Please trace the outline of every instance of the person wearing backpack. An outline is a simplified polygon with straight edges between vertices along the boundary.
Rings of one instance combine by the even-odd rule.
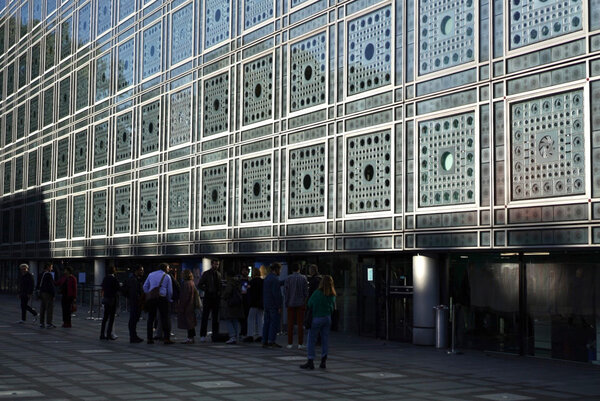
[[[239,276],[235,275],[233,271],[230,271],[227,279],[227,283],[222,298],[222,318],[228,322],[229,337],[230,337],[226,344],[236,344],[240,335],[240,329],[239,320],[244,318],[244,307],[241,289],[241,281]]]

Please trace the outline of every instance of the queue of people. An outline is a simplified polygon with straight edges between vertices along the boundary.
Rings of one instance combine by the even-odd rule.
[[[268,274],[256,267],[252,268],[250,276],[246,267],[238,273],[228,269],[226,281],[222,280],[219,261],[215,259],[211,261],[211,267],[200,276],[196,286],[191,269],[183,270],[181,283],[177,280],[176,273],[167,263],[162,263],[144,279],[144,266],[137,266],[122,286],[117,278],[114,265],[109,265],[101,287],[101,301],[104,311],[100,332],[99,340],[116,340],[113,330],[116,311],[121,293],[127,300],[130,314],[128,325],[130,343],[139,343],[145,341],[137,334],[137,326],[143,311],[147,311],[146,342],[152,345],[157,339],[166,345],[175,343],[171,340],[171,314],[177,315],[177,328],[187,330],[187,337],[183,344],[195,344],[197,317],[201,310],[200,342],[207,342],[208,319],[212,318],[212,338],[214,342],[220,341],[219,320],[223,319],[227,323],[228,333],[227,344],[235,344],[239,342],[260,342],[264,348],[282,348],[276,341],[280,326],[282,307],[287,309],[287,349],[293,348],[294,326],[297,331],[297,346],[299,350],[307,349],[307,362],[299,367],[306,369],[314,369],[315,347],[321,343],[321,359],[320,368],[326,368],[331,317],[336,307],[336,294],[332,276],[319,276],[317,265],[309,265],[309,276],[300,275],[300,264],[291,264],[291,273],[284,281],[280,281],[281,265],[273,262],[268,269]],[[21,309],[21,323],[25,323],[28,312],[37,318],[39,313],[29,305],[35,290],[40,301],[40,328],[53,328],[53,305],[57,287],[62,296],[61,301],[64,328],[71,328],[71,315],[76,307],[77,291],[77,281],[70,268],[66,266],[59,280],[54,280],[53,265],[47,262],[35,288],[33,279],[27,264],[20,264],[19,293]],[[304,346],[304,329],[308,329],[308,347]]]

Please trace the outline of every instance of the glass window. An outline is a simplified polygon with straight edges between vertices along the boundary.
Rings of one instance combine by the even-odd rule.
[[[46,36],[45,43],[45,69],[48,70],[54,67],[55,63],[55,56],[56,36],[55,31],[53,31]]]
[[[59,91],[59,119],[66,117],[70,114],[71,86],[71,80],[70,76],[60,82]]]
[[[129,159],[131,158],[132,150],[132,112],[128,112],[117,117],[117,136],[115,139],[116,146],[116,150],[115,161],[118,162]]]
[[[27,2],[21,7],[20,14],[21,19],[20,22],[20,27],[21,37],[23,37],[27,34],[29,25],[29,5]]]
[[[46,0],[46,16],[50,16],[56,9],[57,5],[56,0]]]
[[[57,171],[56,178],[58,179],[66,177],[68,175],[69,147],[69,138],[64,138],[58,141],[57,150]]]
[[[28,174],[27,172],[28,178],[27,183],[28,187],[32,187],[36,185],[37,181],[37,151],[32,151],[28,156]]]
[[[24,166],[24,156],[20,156],[15,159],[15,182],[14,187],[15,191],[19,191],[19,190],[23,189]]]
[[[112,0],[98,0],[97,19],[97,35],[99,36],[111,28],[112,3]]]
[[[77,38],[78,48],[80,48],[86,44],[90,42],[91,36],[90,24],[91,12],[91,3],[87,3],[79,9],[78,24],[78,29]]]
[[[96,86],[95,99],[97,102],[102,100],[108,97],[110,93],[110,81],[111,77],[110,64],[110,52],[97,60],[96,65]]]
[[[77,71],[77,76],[76,99],[76,109],[77,111],[87,106],[89,101],[89,66],[86,66]]]
[[[36,97],[31,98],[30,102],[29,111],[29,133],[36,132],[39,128],[39,100],[38,96],[34,96]]]
[[[37,44],[33,45],[31,52],[31,80],[33,80],[39,76],[40,72],[40,59],[41,55],[40,50],[41,45],[39,41]]]
[[[87,131],[81,131],[75,134],[74,165],[74,174],[83,172],[87,170]]]
[[[42,0],[33,0],[32,19],[32,25],[35,26],[40,22],[41,22],[42,16]]]
[[[19,89],[25,86],[27,82],[27,55],[25,52],[24,54],[20,56],[19,61],[19,72],[18,70],[19,78]]]
[[[131,15],[135,10],[135,0],[119,0],[119,22],[124,20],[127,16]]]
[[[16,134],[17,140],[25,137],[25,124],[26,120],[25,115],[25,104],[23,104],[18,107],[17,118],[17,127]]]
[[[42,153],[42,168],[41,173],[42,177],[42,183],[49,182],[52,177],[52,143],[43,148]]]
[[[172,20],[171,49],[171,64],[175,64],[192,56],[193,50],[193,41],[194,37],[193,30],[193,4],[189,4],[173,13]]]
[[[44,91],[44,97],[43,126],[47,126],[53,123],[54,113],[53,115],[54,109],[54,88],[50,87]]]
[[[93,150],[94,154],[93,167],[96,168],[106,166],[108,161],[108,131],[109,127],[108,122],[104,122],[95,126]]]
[[[144,79],[160,72],[161,71],[162,47],[162,23],[158,23],[145,30],[143,34],[143,49],[142,72],[142,78]]]
[[[70,55],[71,55],[72,49],[73,26],[72,22],[73,18],[71,17],[61,23],[61,44],[60,55],[61,61]]]
[[[134,84],[134,75],[135,43],[133,38],[119,46],[118,51],[118,63],[117,90],[120,91]]]

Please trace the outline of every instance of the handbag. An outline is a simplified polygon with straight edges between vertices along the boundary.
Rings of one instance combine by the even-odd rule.
[[[306,310],[304,317],[304,321],[303,324],[306,329],[311,329],[313,317],[312,307],[308,307]]]
[[[73,303],[71,305],[71,313],[75,313],[77,310],[77,305],[74,300]]]
[[[194,295],[193,293],[194,301],[194,310],[200,310],[202,307],[202,303],[199,296],[198,290],[194,287]]]
[[[150,300],[157,299],[160,297],[160,289],[162,285],[164,279],[166,275],[166,273],[164,273],[159,283],[159,285],[153,288],[148,292],[146,297],[146,301]]]

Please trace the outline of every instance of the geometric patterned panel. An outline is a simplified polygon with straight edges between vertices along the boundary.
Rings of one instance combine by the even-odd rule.
[[[216,166],[202,169],[202,215],[202,226],[217,225],[222,225],[226,223],[227,213],[227,164]]]
[[[31,80],[33,80],[38,77],[40,73],[41,53],[41,46],[39,41],[38,43],[32,46],[31,53]]]
[[[59,111],[59,119],[66,117],[70,114],[71,87],[70,82],[70,77],[68,77],[61,81],[59,85],[59,105],[58,103]]]
[[[419,207],[443,206],[461,204],[471,204],[475,202],[475,185],[476,181],[475,172],[475,121],[473,112],[459,114],[419,122]]]
[[[586,154],[584,146],[584,112],[583,89],[569,91],[511,104],[511,136],[512,200],[519,200],[585,194],[585,162]]]
[[[5,146],[13,141],[13,114],[14,113],[10,112],[6,115],[5,122],[6,120],[5,131]]]
[[[131,158],[132,152],[132,112],[128,112],[117,116],[117,132],[115,140],[116,146],[115,162],[119,162]]]
[[[509,2],[510,28],[510,48],[515,49],[562,35],[581,30],[583,26],[582,5],[582,0],[512,0]]]
[[[273,55],[270,54],[258,59],[244,65],[244,92],[243,117],[244,117],[243,126],[272,118],[273,112]]]
[[[460,1],[450,0],[420,0],[419,31],[419,74],[422,75],[469,62],[474,61],[475,25],[475,6],[473,0]]]
[[[31,188],[37,184],[37,151],[31,151],[33,152],[29,153],[28,160],[27,183],[27,187]]]
[[[229,38],[230,34],[230,4],[229,0],[205,0],[205,43],[204,48],[206,49],[215,45]]]
[[[142,79],[149,77],[161,71],[162,51],[162,23],[157,23],[143,32],[143,48],[142,71]]]
[[[53,123],[54,115],[54,88],[50,87],[44,91],[44,93],[43,126],[47,126]]]
[[[228,109],[229,87],[229,73],[227,72],[204,80],[204,114],[203,131],[205,137],[228,130]]]
[[[72,236],[74,238],[81,237],[85,237],[85,220],[86,208],[85,195],[79,195],[73,197],[73,203]]]
[[[169,113],[170,118],[169,141],[169,146],[175,146],[191,141],[191,126],[192,89],[189,87],[178,92],[171,94],[169,104],[170,108]]]
[[[352,137],[347,139],[347,214],[384,211],[391,209],[391,134],[389,130],[384,130]]]
[[[117,85],[117,90],[120,91],[134,84],[134,76],[135,44],[133,39],[132,39],[118,46]]]
[[[15,163],[15,181],[14,190],[17,191],[23,189],[24,166],[24,156],[20,156],[16,158]]]
[[[44,147],[42,153],[42,183],[50,181],[52,176],[52,146],[51,144]]]
[[[96,12],[97,16],[97,34],[100,35],[106,31],[111,27],[112,5],[112,0],[98,0],[97,8]]]
[[[63,198],[56,201],[56,215],[55,238],[60,239],[66,238],[67,214],[67,198]]]
[[[290,86],[291,90],[290,99],[290,110],[291,112],[325,103],[327,88],[326,82],[327,66],[327,54],[326,33],[320,33],[316,35],[300,41],[291,45],[291,69]]]
[[[89,101],[89,66],[85,66],[77,71],[76,100],[76,110],[79,110],[87,106]]]
[[[107,204],[106,206],[107,190],[103,190],[92,193],[93,202],[92,200],[92,235],[106,235],[106,224]]]
[[[190,173],[183,173],[175,175],[169,177],[169,181],[168,196],[169,200],[168,213],[168,229],[187,228],[189,225],[189,218],[190,210],[189,206],[190,194]]]
[[[66,57],[70,55],[72,51],[73,37],[73,18],[71,17],[61,23],[61,38],[60,36],[61,43],[60,56],[61,60],[65,59]]]
[[[194,13],[193,4],[190,4],[172,13],[172,20],[171,49],[171,64],[173,65],[178,63],[193,55],[193,37]]]
[[[78,49],[89,42],[91,38],[90,22],[91,12],[91,2],[89,2],[80,8],[78,18],[77,39]]]
[[[11,181],[12,167],[12,163],[13,162],[9,161],[5,163],[4,164],[4,173],[3,190],[3,194],[7,194],[11,192]]]
[[[131,189],[130,185],[127,185],[115,188],[114,207],[114,233],[117,234],[130,233],[130,224],[131,202],[130,195]]]
[[[272,177],[272,156],[271,154],[249,159],[242,161],[242,201],[241,212],[242,222],[267,221],[271,219],[271,212],[272,208],[271,201]]]
[[[154,152],[159,150],[160,120],[160,100],[142,106],[142,121],[141,144],[141,155]]]
[[[93,167],[96,168],[101,167],[107,165],[108,159],[108,128],[109,130],[108,122],[104,122],[99,124],[94,127],[94,141],[93,154],[94,152]]]
[[[99,101],[108,97],[110,93],[111,71],[111,57],[110,52],[104,56],[98,59],[96,63],[96,93],[95,100]]]
[[[118,1],[119,5],[119,21],[121,21],[126,17],[133,13],[135,10],[135,0],[120,0]]]
[[[39,129],[39,99],[36,95],[35,97],[31,98],[29,108],[29,113],[28,117],[29,123],[29,133],[33,133]]]
[[[324,215],[325,198],[325,177],[327,173],[326,166],[326,144],[318,144],[289,151],[289,214],[290,218],[296,218],[322,216]]]
[[[146,181],[140,183],[139,221],[139,232],[152,231],[157,231],[158,203],[158,180],[154,180]]]
[[[56,35],[55,31],[53,31],[47,35],[45,41],[45,66],[46,70],[52,68],[55,64],[55,57]]]
[[[61,178],[66,177],[68,173],[69,161],[69,138],[65,138],[58,141],[57,150],[57,168],[56,177],[57,179]]]
[[[74,164],[74,173],[77,174],[86,171],[87,165],[87,131],[81,131],[75,134]]]
[[[244,2],[245,6],[244,11],[244,29],[248,29],[269,19],[273,18],[274,10],[274,4],[273,0],[245,0]]]
[[[18,107],[17,122],[16,137],[17,141],[25,136],[25,104],[24,104]]]
[[[391,59],[392,23],[391,7],[387,6],[352,20],[348,24],[348,60],[347,87],[348,95],[353,95],[391,84]]]

